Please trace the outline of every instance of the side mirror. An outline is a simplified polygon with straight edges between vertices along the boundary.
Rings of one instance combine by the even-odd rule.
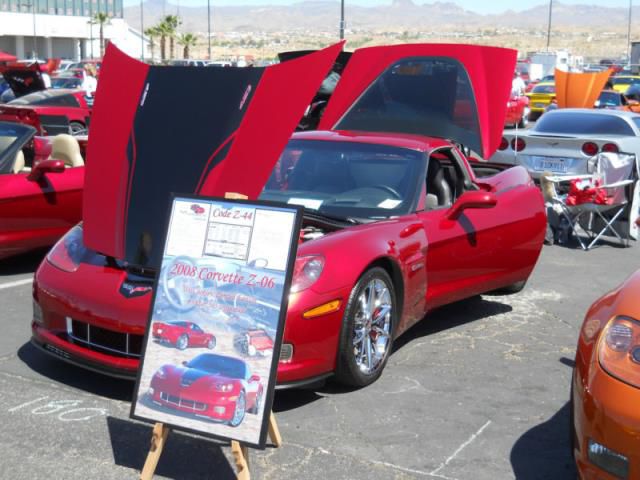
[[[56,160],[52,159],[50,160],[44,160],[38,163],[33,167],[31,172],[27,177],[28,180],[37,182],[47,173],[59,173],[64,172],[65,168],[65,163],[61,160]]]
[[[447,213],[446,218],[450,220],[455,220],[467,209],[485,209],[494,207],[497,203],[497,199],[496,195],[490,192],[482,191],[469,191],[461,195],[449,210]]]
[[[259,376],[254,374],[249,378],[249,382],[252,383],[258,382],[260,381],[260,377]]]

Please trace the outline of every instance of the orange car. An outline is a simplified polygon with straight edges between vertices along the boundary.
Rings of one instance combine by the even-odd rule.
[[[580,333],[573,376],[571,400],[573,452],[580,478],[587,480],[640,479],[640,301],[640,269],[619,287],[595,302],[588,311]]]

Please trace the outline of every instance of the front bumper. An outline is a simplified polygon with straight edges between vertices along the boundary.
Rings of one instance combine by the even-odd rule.
[[[574,423],[576,440],[574,454],[578,471],[583,480],[617,480],[621,478],[634,479],[640,478],[640,412],[637,407],[640,403],[640,390],[610,376],[597,362],[590,367],[592,371],[585,375],[577,369],[574,377],[573,392]],[[628,477],[616,476],[595,465],[588,456],[589,440],[596,442],[610,450],[627,458],[628,462]],[[582,378],[588,378],[588,383],[583,385]]]

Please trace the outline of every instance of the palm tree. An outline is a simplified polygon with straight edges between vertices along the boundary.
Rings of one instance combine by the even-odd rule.
[[[104,42],[104,25],[110,25],[110,17],[107,13],[103,12],[96,12],[88,23],[93,24],[99,24],[99,34],[100,56],[103,57],[104,55],[104,51],[105,47]]]
[[[156,31],[156,34],[160,37],[160,41],[161,59],[163,63],[166,59],[166,38],[171,35],[170,29],[168,27],[164,22],[160,22],[157,26],[153,27]]]
[[[175,58],[175,46],[174,42],[176,35],[178,26],[182,23],[179,16],[175,15],[166,15],[161,23],[165,25],[169,39],[170,43],[170,50],[171,58]]]
[[[196,46],[198,41],[198,37],[191,33],[186,33],[178,35],[178,43],[183,46],[183,58],[186,59],[190,58],[189,51],[190,48]]]
[[[160,32],[158,28],[159,27],[153,26],[155,27],[150,27],[146,29],[145,28],[144,35],[148,36],[149,41],[149,45],[151,58],[152,62],[154,59],[154,50],[156,45],[155,38],[159,36],[160,36]]]

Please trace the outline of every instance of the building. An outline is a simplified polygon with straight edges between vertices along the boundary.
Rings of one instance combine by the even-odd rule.
[[[134,57],[140,58],[143,49],[146,57],[148,53],[148,39],[126,24],[123,18],[123,0],[0,0],[0,49],[22,58],[62,58],[76,60],[87,58],[96,58],[100,56],[99,35],[100,26],[90,21],[96,12],[105,12],[111,17],[109,22],[103,26],[105,40],[111,41],[122,50]]]

